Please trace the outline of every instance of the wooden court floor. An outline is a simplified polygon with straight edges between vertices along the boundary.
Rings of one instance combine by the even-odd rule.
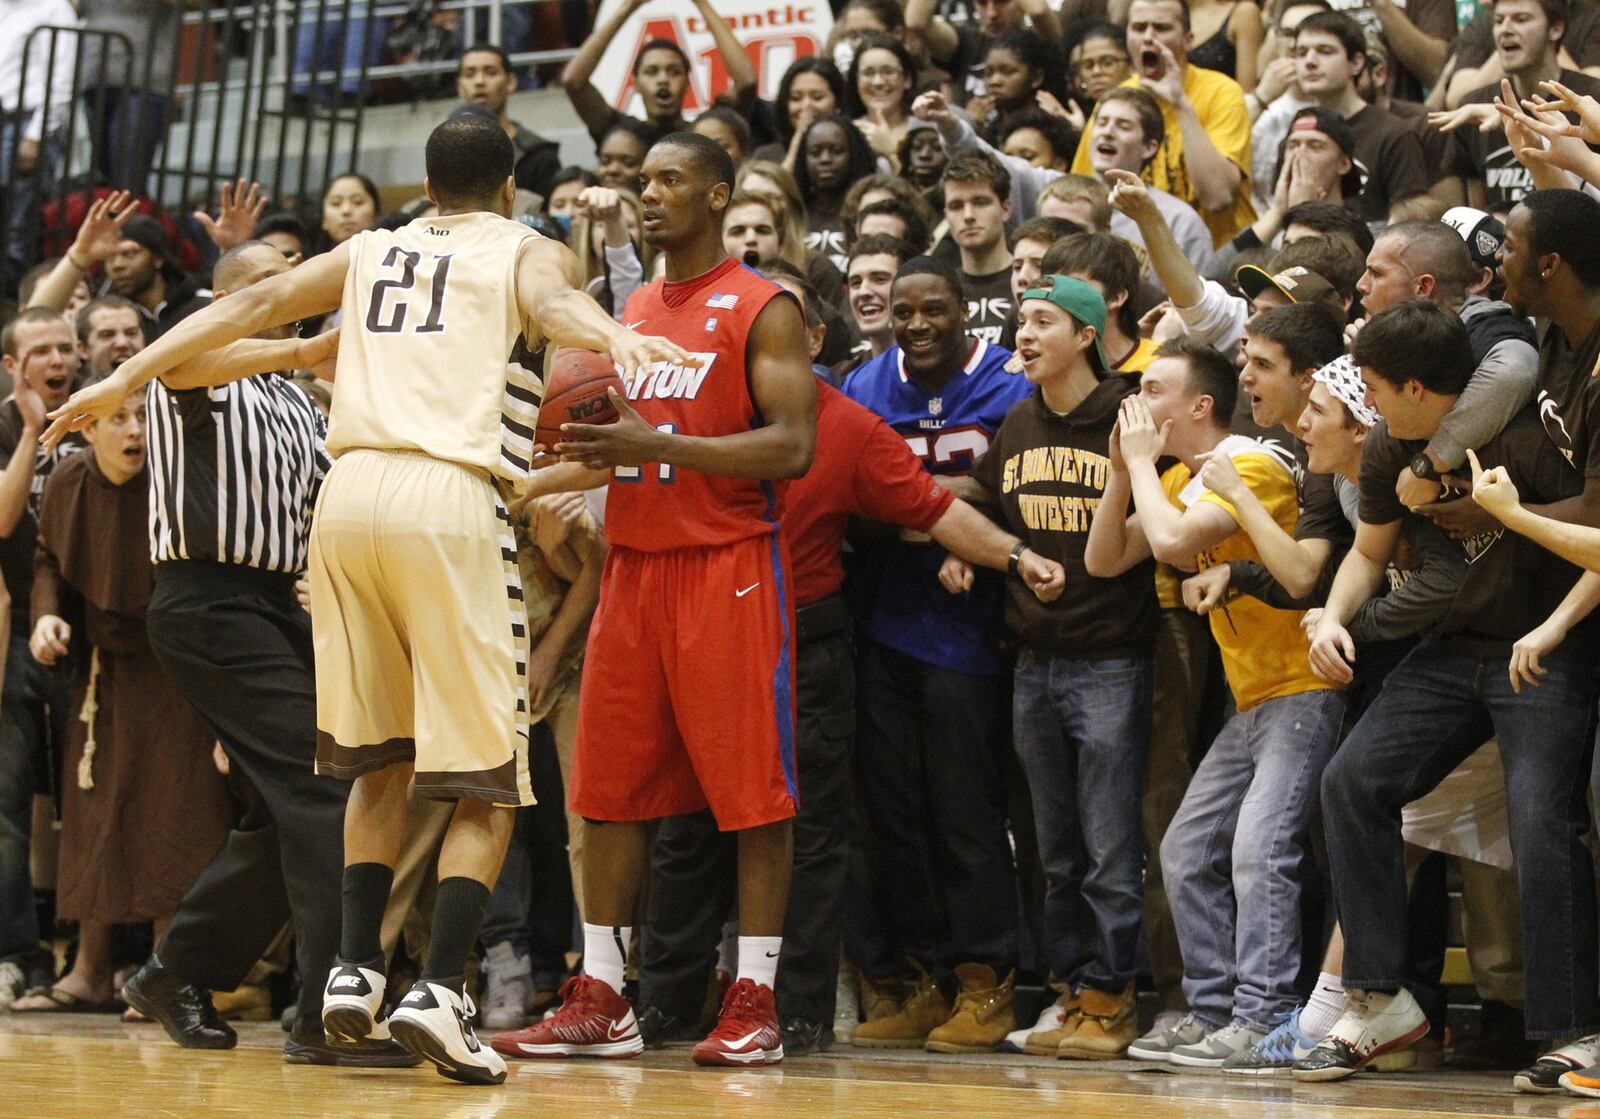
[[[124,1026],[110,1016],[0,1014],[0,1117],[51,1119],[270,1117],[274,1119],[584,1119],[627,1116],[672,1119],[808,1119],[837,1116],[852,1119],[1043,1119],[1227,1119],[1262,1116],[1290,1119],[1376,1119],[1516,1116],[1600,1119],[1600,1103],[1563,1096],[1518,1096],[1510,1090],[1509,1077],[1442,1073],[1364,1076],[1334,1087],[1245,1082],[1212,1074],[1176,1076],[1131,1063],[1082,1068],[1035,1057],[935,1058],[920,1053],[867,1055],[844,1048],[768,1070],[704,1071],[690,1064],[687,1048],[673,1048],[628,1062],[517,1063],[503,1087],[455,1086],[430,1069],[355,1072],[284,1065],[279,1052],[283,1035],[271,1024],[244,1025],[239,1049],[221,1054],[180,1051],[154,1026]]]

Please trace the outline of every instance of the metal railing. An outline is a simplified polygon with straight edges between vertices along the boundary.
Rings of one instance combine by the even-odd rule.
[[[358,167],[367,107],[377,92],[414,100],[419,79],[454,73],[456,56],[398,63],[381,59],[385,39],[397,20],[418,13],[452,13],[459,26],[453,55],[478,38],[499,43],[508,10],[571,0],[446,0],[436,3],[395,0],[212,0],[209,7],[153,20],[143,43],[121,34],[66,26],[41,26],[29,33],[15,105],[39,108],[23,99],[44,61],[46,101],[67,64],[72,74],[64,104],[53,104],[37,167],[25,176],[15,172],[23,128],[9,127],[0,165],[7,171],[0,190],[0,231],[14,228],[19,205],[35,211],[21,225],[27,229],[41,205],[84,187],[126,187],[175,209],[208,204],[220,183],[241,177],[262,182],[276,205],[307,205],[329,176]],[[520,68],[566,61],[575,48],[511,51],[513,65]],[[128,120],[128,90],[140,91],[136,126],[150,131],[133,136]]]

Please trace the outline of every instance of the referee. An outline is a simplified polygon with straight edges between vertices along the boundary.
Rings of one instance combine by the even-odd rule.
[[[334,1049],[324,1039],[320,1016],[323,984],[339,942],[345,784],[314,776],[316,725],[310,620],[295,600],[294,581],[307,565],[307,540],[316,489],[329,464],[324,447],[325,422],[309,397],[285,377],[266,372],[213,389],[184,388],[180,370],[148,388],[152,558],[156,566],[148,620],[151,647],[180,690],[213,730],[247,791],[245,816],[183,899],[156,951],[123,989],[126,1002],[163,1025],[179,1046],[231,1049],[237,1036],[216,1014],[208,991],[235,989],[287,920],[293,923],[303,988],[283,1059],[292,1063],[399,1066],[418,1062],[392,1041],[367,1043],[362,1050]],[[248,242],[226,252],[213,270],[217,299],[289,269],[283,254],[263,242]],[[284,367],[304,350],[288,330],[278,332]]]

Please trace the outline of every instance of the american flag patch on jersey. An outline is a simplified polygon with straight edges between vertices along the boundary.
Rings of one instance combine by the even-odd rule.
[[[731,294],[713,294],[705,303],[705,307],[728,310],[735,309],[739,296]]]

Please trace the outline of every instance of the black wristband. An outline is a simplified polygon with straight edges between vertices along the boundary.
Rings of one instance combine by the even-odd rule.
[[[1028,550],[1028,546],[1024,541],[1019,541],[1008,556],[1008,569],[1011,575],[1019,575],[1020,558],[1024,552]]]

